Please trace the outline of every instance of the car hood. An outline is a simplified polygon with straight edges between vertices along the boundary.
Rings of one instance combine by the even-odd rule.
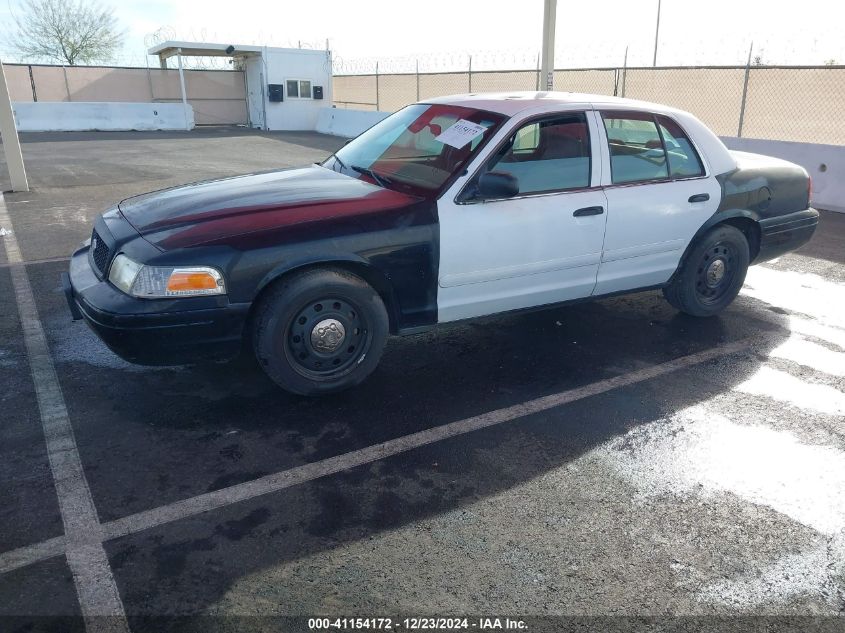
[[[119,203],[119,209],[128,222],[145,238],[163,250],[201,245],[230,245],[241,248],[251,243],[258,246],[262,235],[274,234],[295,225],[326,225],[334,221],[348,221],[353,218],[407,207],[420,199],[391,190],[315,165],[310,167],[261,173],[189,184],[128,198]]]

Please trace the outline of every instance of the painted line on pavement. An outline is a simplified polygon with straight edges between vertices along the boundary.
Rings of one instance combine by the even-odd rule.
[[[149,510],[141,512],[102,524],[105,539],[113,539],[217,509],[370,463],[441,441],[552,409],[572,402],[652,379],[659,376],[750,348],[760,337],[751,337],[622,375],[482,414],[415,433],[317,462],[311,463]]]
[[[12,228],[12,232],[3,237],[9,267],[47,448],[47,454],[58,498],[60,511],[64,527],[64,551],[71,571],[87,630],[129,632],[124,609],[103,545],[103,532],[83,469],[62,391],[57,377],[44,330],[37,311],[32,289],[2,194],[0,194],[0,225]],[[43,551],[44,543],[34,547],[36,552]]]
[[[64,536],[59,536],[43,541],[39,543],[0,553],[0,575],[52,557],[65,554],[66,548],[66,540]]]
[[[0,262],[0,268],[10,268],[14,266],[28,266],[51,263],[62,262],[67,262],[69,257],[65,256],[66,257],[43,258],[45,259],[29,260],[21,261],[13,263],[9,262]],[[0,235],[0,239],[6,236]],[[11,235],[9,232],[5,235]]]

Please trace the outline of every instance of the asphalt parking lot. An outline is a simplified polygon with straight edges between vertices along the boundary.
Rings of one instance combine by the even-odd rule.
[[[310,163],[326,156],[344,141],[315,134],[206,129],[189,133],[22,134],[32,193],[5,193],[0,271],[0,610],[2,630],[122,628],[122,617],[97,619],[119,604],[132,631],[162,631],[174,622],[159,616],[204,616],[201,630],[227,629],[253,616],[673,616],[805,616],[796,630],[845,624],[845,215],[824,212],[815,239],[796,253],[751,269],[743,294],[721,317],[701,321],[677,314],[656,292],[451,325],[423,335],[390,339],[381,367],[356,391],[315,401],[279,392],[250,360],[196,367],[150,368],[131,366],[111,354],[81,322],[72,322],[57,282],[71,251],[88,236],[94,216],[128,195],[194,180]],[[302,621],[275,620],[270,630],[304,630]],[[105,550],[96,574],[85,566]]]

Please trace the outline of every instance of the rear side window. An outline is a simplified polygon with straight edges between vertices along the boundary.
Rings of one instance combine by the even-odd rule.
[[[602,112],[609,145],[612,181],[615,184],[664,179],[670,178],[667,159],[662,140],[653,116],[647,113],[627,112]]]
[[[674,120],[664,116],[657,116],[663,138],[669,164],[670,178],[680,178],[701,176],[705,173],[699,157],[686,134]]]
[[[510,142],[500,149],[485,167],[486,171],[505,172],[517,177],[520,194],[528,194],[584,188],[590,187],[590,142],[586,116],[582,113],[572,113],[526,124],[517,130]]]

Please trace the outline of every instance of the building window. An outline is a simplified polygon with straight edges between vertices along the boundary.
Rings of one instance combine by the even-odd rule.
[[[311,80],[304,80],[290,79],[286,81],[287,98],[312,99],[311,88]]]

